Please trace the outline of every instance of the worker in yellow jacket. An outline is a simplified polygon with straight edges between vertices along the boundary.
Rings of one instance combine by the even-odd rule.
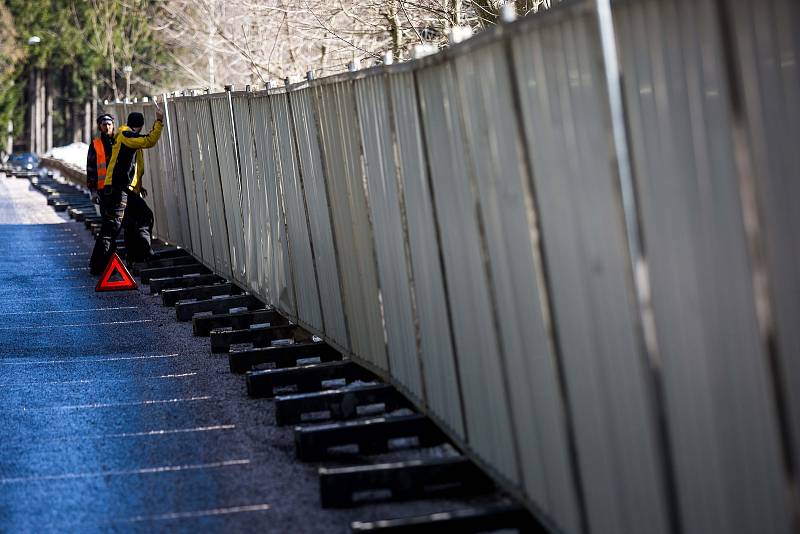
[[[143,199],[147,194],[147,190],[141,186],[144,170],[143,150],[154,146],[160,138],[163,125],[163,114],[157,110],[155,122],[149,134],[141,134],[144,123],[143,114],[136,112],[130,113],[126,124],[120,127],[116,135],[106,172],[106,176],[100,204],[102,220],[101,230],[97,238],[90,262],[90,269],[94,276],[102,272],[116,247],[116,239],[121,229],[125,227],[125,241],[128,261],[146,261],[152,257],[151,240],[153,221],[153,215]]]

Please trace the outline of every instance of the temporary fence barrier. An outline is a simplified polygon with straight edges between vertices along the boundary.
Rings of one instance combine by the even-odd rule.
[[[800,152],[795,147],[800,126],[800,5],[790,0],[668,0],[565,1],[548,12],[496,27],[432,57],[261,91],[160,98],[167,116],[162,141],[147,153],[146,183],[160,238],[185,247],[207,266],[230,278],[397,386],[507,489],[522,499],[553,531],[605,533],[789,533],[798,510],[796,465],[800,457],[800,211]],[[149,125],[156,113],[151,103],[116,106],[117,115],[143,108]]]

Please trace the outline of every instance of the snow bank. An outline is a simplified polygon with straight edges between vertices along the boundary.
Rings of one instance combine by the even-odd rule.
[[[89,145],[82,142],[78,142],[60,147],[54,147],[43,156],[45,157],[55,159],[65,163],[80,170],[85,173],[86,169],[86,161]]]

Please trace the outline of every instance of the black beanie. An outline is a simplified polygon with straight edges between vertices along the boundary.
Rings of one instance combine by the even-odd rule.
[[[144,126],[144,117],[142,113],[136,112],[131,112],[127,119],[127,126],[131,128],[135,128]]]
[[[105,122],[109,121],[113,123],[114,121],[114,117],[109,114],[102,114],[104,115],[100,115],[95,122],[99,125],[98,126]]]

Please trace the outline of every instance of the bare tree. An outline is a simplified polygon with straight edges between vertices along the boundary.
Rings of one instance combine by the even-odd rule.
[[[158,29],[173,52],[182,74],[175,82],[178,86],[198,86],[219,89],[223,83],[246,84],[262,84],[266,79],[298,75],[312,69],[320,76],[345,70],[351,60],[379,61],[384,51],[392,51],[396,58],[403,58],[412,45],[424,42],[441,47],[446,46],[448,30],[457,25],[467,25],[478,31],[496,22],[502,3],[496,0],[165,0],[160,0]],[[514,0],[519,14],[534,13],[550,6],[551,0]]]

